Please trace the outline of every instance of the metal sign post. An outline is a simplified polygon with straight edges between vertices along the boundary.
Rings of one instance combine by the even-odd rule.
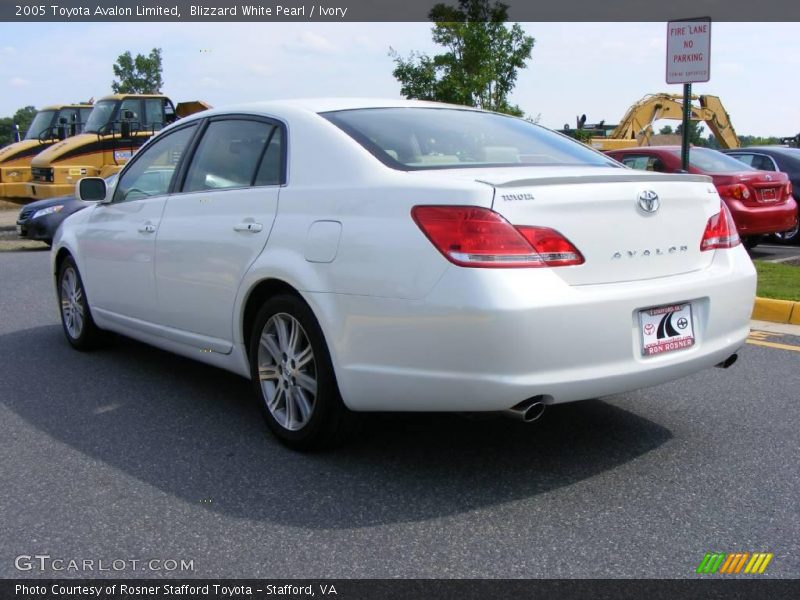
[[[667,29],[666,82],[670,84],[684,83],[681,162],[683,171],[688,171],[689,162],[690,142],[691,84],[697,82],[706,82],[710,80],[710,53],[711,21],[709,17],[669,21]]]

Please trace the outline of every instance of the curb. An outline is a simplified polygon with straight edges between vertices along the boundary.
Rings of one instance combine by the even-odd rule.
[[[800,302],[772,299],[757,297],[753,308],[752,319],[757,320],[796,325],[800,325]]]

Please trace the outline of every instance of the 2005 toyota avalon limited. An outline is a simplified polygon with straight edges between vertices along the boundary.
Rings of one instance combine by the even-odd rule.
[[[67,218],[54,240],[52,262],[64,331],[70,344],[81,351],[92,347],[110,330],[251,378],[269,427],[285,444],[300,449],[326,447],[345,438],[358,411],[505,411],[530,421],[544,406],[622,392],[671,380],[714,365],[731,363],[747,335],[756,274],[712,182],[705,176],[634,172],[577,142],[520,119],[467,108],[420,102],[333,99],[263,103],[198,113],[166,128],[138,152],[108,189],[103,179],[82,179],[78,191],[80,198],[99,202]]]

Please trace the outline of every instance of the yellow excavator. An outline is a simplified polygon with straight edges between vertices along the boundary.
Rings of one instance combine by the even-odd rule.
[[[90,101],[86,103],[66,104],[47,106],[37,112],[22,140],[17,130],[13,143],[0,149],[0,199],[18,199],[26,196],[25,184],[31,180],[31,160],[42,151],[62,140],[80,134],[93,107]]]
[[[646,96],[631,106],[617,126],[606,126],[602,123],[589,126],[585,125],[585,115],[578,119],[577,129],[593,133],[586,143],[599,150],[610,150],[649,145],[654,134],[653,123],[661,119],[683,120],[683,95],[660,93]],[[690,120],[705,122],[722,148],[739,148],[741,144],[726,110],[717,96],[705,95],[691,95]],[[565,133],[572,134],[566,126]]]
[[[95,103],[81,134],[58,142],[34,157],[31,163],[32,180],[25,185],[25,197],[32,200],[45,199],[72,194],[76,183],[83,177],[106,177],[119,171],[135,152],[159,130],[179,118],[210,108],[204,101],[193,101],[174,104],[168,97],[158,94],[115,94],[101,98]]]

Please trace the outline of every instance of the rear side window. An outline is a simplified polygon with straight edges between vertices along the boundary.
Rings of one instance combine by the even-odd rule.
[[[732,154],[732,156],[741,162],[751,167],[753,162],[754,156],[751,154]]]
[[[145,115],[144,122],[144,126],[146,129],[150,129],[158,131],[164,127],[164,123],[163,100],[159,98],[153,99],[144,99],[144,105]]]
[[[274,125],[259,121],[240,119],[229,119],[211,122],[205,132],[198,146],[188,170],[183,189],[184,192],[244,187],[253,185],[257,170],[270,153],[268,143],[276,128]]]
[[[405,170],[465,167],[546,165],[618,166],[614,161],[582,144],[522,119],[492,113],[456,109],[412,107],[359,109],[329,112],[320,114],[342,129],[388,166]]]
[[[764,155],[755,155],[751,164],[754,168],[765,171],[775,171],[776,169],[774,164],[772,160],[768,157]]]
[[[666,168],[662,160],[658,157],[650,155],[628,155],[622,157],[621,162],[625,165],[633,169],[658,172],[666,172]]]
[[[283,163],[283,138],[281,128],[275,127],[265,151],[255,181],[256,186],[278,185],[282,183]]]
[[[731,173],[754,170],[753,168],[732,157],[717,151],[711,149],[699,147],[694,147],[690,149],[689,157],[690,165],[698,169],[707,173]],[[676,156],[680,156],[680,150],[671,150]]]

